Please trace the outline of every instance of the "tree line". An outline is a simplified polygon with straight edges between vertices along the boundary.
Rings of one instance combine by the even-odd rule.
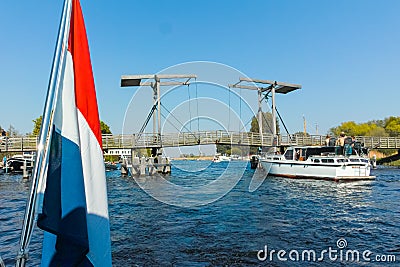
[[[363,123],[357,123],[353,121],[344,122],[340,125],[336,127],[331,128],[328,132],[332,135],[338,135],[342,132],[349,136],[369,136],[392,137],[400,137],[400,117],[391,116],[382,120],[373,120]]]
[[[339,136],[342,131],[348,136],[363,136],[396,137],[400,137],[400,117],[391,116],[381,120],[373,120],[362,123],[358,123],[351,121],[343,122],[338,126],[330,128],[327,133],[332,136]],[[232,147],[229,145],[217,145],[217,152],[223,154],[241,154],[248,153],[249,149],[244,147]],[[272,115],[269,111],[262,115],[263,121],[263,133],[272,133]],[[254,116],[252,117],[250,132],[258,133],[259,131],[258,119]],[[277,128],[277,133],[280,134],[280,129],[278,121],[276,122]],[[256,148],[250,148],[250,153],[257,153]],[[304,135],[304,132],[298,132],[294,134]],[[306,135],[310,135],[307,132]],[[386,153],[391,151],[385,151]]]
[[[26,136],[38,136],[40,132],[40,130],[42,123],[42,116],[41,116],[37,118],[33,120],[32,119],[33,125],[33,127],[32,132],[28,133],[26,133]],[[0,126],[0,134],[3,130],[6,132],[7,136],[18,136],[20,135],[19,131],[15,129],[11,124],[7,130],[6,130]],[[101,133],[104,134],[112,134],[112,133],[109,126],[104,122],[102,121],[100,121]]]
[[[34,126],[31,134],[29,134],[35,136],[39,135],[40,131],[40,128],[42,124],[42,116],[40,116],[32,121],[34,124]],[[104,122],[102,121],[100,121],[100,126],[102,135],[103,134],[112,134],[112,133],[109,126]]]

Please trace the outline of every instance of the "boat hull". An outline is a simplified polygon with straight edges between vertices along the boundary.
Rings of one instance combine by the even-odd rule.
[[[370,175],[370,164],[314,164],[309,162],[289,161],[270,161],[262,160],[261,163],[266,170],[270,167],[269,175],[297,179],[314,179],[338,181],[371,180],[376,178]]]

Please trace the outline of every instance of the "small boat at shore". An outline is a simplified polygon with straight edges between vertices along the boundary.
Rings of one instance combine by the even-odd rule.
[[[370,180],[376,177],[370,175],[371,165],[369,159],[357,154],[345,156],[337,154],[337,147],[318,147],[310,146],[308,147],[288,147],[283,155],[277,154],[266,155],[265,157],[260,159],[263,168],[268,171],[269,175],[281,177],[301,179],[317,179],[339,181]]]
[[[18,173],[22,173],[25,167],[27,171],[31,171],[33,169],[34,163],[34,154],[18,154],[20,155],[15,155],[8,159],[7,159],[6,163],[3,167],[4,171],[9,171]]]
[[[120,169],[120,164],[118,164],[114,162],[112,162],[106,161],[105,164],[105,170],[108,171],[112,171]]]
[[[218,154],[215,155],[212,161],[216,163],[218,162],[227,161],[231,161],[231,158],[225,155],[222,155],[218,153]]]

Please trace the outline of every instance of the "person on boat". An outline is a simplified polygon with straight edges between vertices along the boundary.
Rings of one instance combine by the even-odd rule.
[[[1,145],[5,145],[6,139],[6,131],[4,129],[0,128],[1,130],[0,143]]]
[[[356,140],[355,136],[353,134],[351,137],[351,142],[352,154],[355,154],[356,147],[355,146],[357,141]]]
[[[296,150],[295,156],[295,160],[299,160],[300,156],[300,150]]]
[[[1,136],[0,140],[3,141],[5,140],[6,136],[6,131],[5,130],[0,128],[1,130]]]
[[[344,132],[341,132],[341,133],[339,137],[336,142],[336,146],[339,146],[340,148],[339,154],[344,155],[344,150],[345,140],[346,136]]]
[[[344,152],[345,156],[347,156],[352,155],[354,143],[353,145],[353,138],[351,137],[345,137],[344,142]]]
[[[328,135],[330,134],[326,135],[325,144],[327,146],[329,146],[330,140],[330,135]]]
[[[352,146],[353,148],[355,143],[356,143],[356,139],[354,135],[352,137],[351,135],[352,144],[351,142]]]
[[[296,151],[295,159],[299,161],[304,161],[304,158],[302,154],[302,150],[301,148]]]

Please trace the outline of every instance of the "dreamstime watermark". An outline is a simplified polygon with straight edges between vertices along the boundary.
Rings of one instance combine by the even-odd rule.
[[[240,77],[247,77],[243,73],[234,68],[227,65],[214,62],[198,61],[200,62],[188,62],[169,67],[157,73],[157,77],[167,77],[163,74],[196,74],[196,79],[185,80],[184,85],[176,85],[178,79],[167,81],[159,84],[176,84],[152,90],[147,86],[140,86],[135,92],[126,110],[123,126],[123,134],[130,134],[135,133],[137,143],[147,143],[161,139],[162,146],[173,137],[178,144],[179,154],[185,154],[181,151],[186,148],[185,142],[195,141],[194,144],[227,144],[229,140],[235,138],[236,142],[245,136],[236,133],[247,132],[250,124],[257,111],[257,102],[239,89],[228,88],[228,84],[237,83]],[[175,183],[168,177],[156,174],[150,179],[134,176],[135,182],[148,194],[157,200],[166,204],[183,207],[191,207],[209,204],[221,198],[233,189],[242,177],[246,169],[247,164],[227,164],[225,170],[216,177],[207,177],[207,183]],[[195,176],[206,169],[213,167],[211,162],[206,166],[202,164],[186,164],[173,161],[173,166],[187,173],[187,179]],[[252,192],[260,186],[263,180],[253,179],[248,191]],[[242,155],[249,155],[250,146],[240,145]],[[165,148],[162,153],[166,157],[172,157]],[[152,84],[155,80],[149,79],[146,84]],[[234,151],[234,147],[231,142],[230,150]],[[157,98],[158,90],[160,100],[158,104]],[[140,133],[140,129],[148,129]]]
[[[271,262],[276,261],[310,262],[334,261],[347,262],[396,262],[396,255],[392,254],[381,254],[375,253],[368,249],[364,250],[350,249],[347,248],[347,239],[341,238],[336,241],[336,247],[329,246],[327,249],[320,250],[308,249],[299,250],[293,249],[288,250],[282,249],[269,249],[266,244],[263,249],[258,251],[257,256],[258,260]]]

